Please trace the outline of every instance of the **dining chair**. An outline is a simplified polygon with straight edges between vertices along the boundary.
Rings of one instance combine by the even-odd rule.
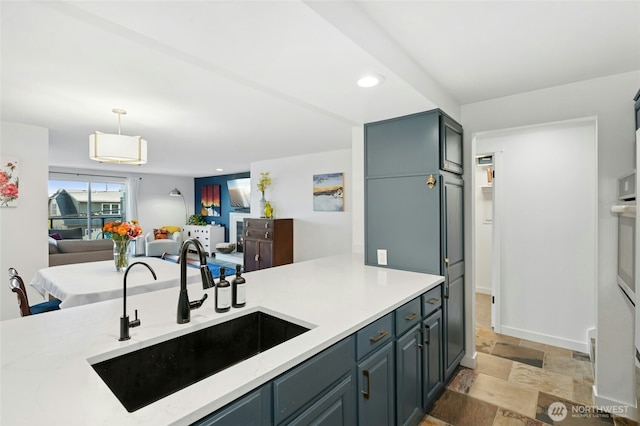
[[[61,301],[56,299],[44,302],[31,306],[29,305],[28,298],[24,282],[15,268],[9,268],[9,286],[12,292],[16,293],[21,316],[27,316],[57,310],[59,310]]]

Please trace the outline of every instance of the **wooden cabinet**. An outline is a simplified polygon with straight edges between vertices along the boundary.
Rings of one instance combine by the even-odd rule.
[[[286,264],[293,263],[293,219],[252,219],[246,218],[243,223],[244,243],[244,270],[247,272]]]
[[[190,238],[195,238],[201,243],[208,256],[214,256],[216,251],[215,248],[216,244],[225,242],[225,230],[224,226],[214,225],[199,226],[195,225],[185,225],[182,232],[183,242]]]

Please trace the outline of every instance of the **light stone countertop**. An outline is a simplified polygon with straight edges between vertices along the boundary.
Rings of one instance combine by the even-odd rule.
[[[57,425],[185,425],[197,420],[267,382],[442,282],[444,278],[440,276],[365,266],[362,254],[345,254],[243,274],[247,281],[247,305],[220,315],[214,311],[213,289],[207,290],[209,298],[201,308],[191,312],[191,323],[179,325],[176,321],[178,289],[174,288],[128,297],[127,304],[131,319],[136,308],[143,325],[130,329],[131,341],[119,342],[119,319],[122,314],[122,299],[117,299],[49,313],[0,322],[1,356],[0,425],[38,424]],[[129,414],[93,369],[91,364],[246,314],[258,310],[312,328],[308,332],[198,382]],[[198,284],[190,284],[189,289],[190,300],[200,299],[204,292]]]

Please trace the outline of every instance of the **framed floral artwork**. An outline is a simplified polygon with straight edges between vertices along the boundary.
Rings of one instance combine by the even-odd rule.
[[[0,157],[0,207],[15,207],[18,205],[19,193],[19,162],[16,158]]]

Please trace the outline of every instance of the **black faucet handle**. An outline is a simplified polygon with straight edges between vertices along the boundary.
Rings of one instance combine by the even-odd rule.
[[[131,328],[136,327],[141,325],[141,322],[139,318],[138,320],[138,312],[136,308],[135,313],[135,319],[129,322],[129,327]]]
[[[209,295],[205,293],[202,298],[202,299],[195,301],[193,301],[189,302],[189,304],[190,310],[197,309],[201,307],[208,296]]]

